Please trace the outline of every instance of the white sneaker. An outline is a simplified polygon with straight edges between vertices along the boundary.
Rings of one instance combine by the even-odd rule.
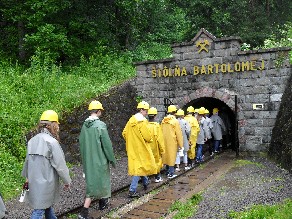
[[[163,181],[164,180],[160,177],[159,179],[155,179],[155,183],[158,183]]]
[[[169,174],[168,177],[170,179],[177,177],[177,175],[173,174]]]
[[[175,171],[178,172],[180,171],[180,168],[176,168]]]
[[[183,169],[188,170],[190,170],[190,168],[191,167],[187,166]]]

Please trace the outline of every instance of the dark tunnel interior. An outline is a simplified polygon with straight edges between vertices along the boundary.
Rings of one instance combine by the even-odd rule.
[[[222,119],[225,125],[226,126],[227,126],[229,130],[229,134],[227,137],[227,139],[223,139],[222,143],[223,143],[225,148],[231,148],[235,151],[235,133],[237,133],[235,129],[236,129],[236,117],[234,111],[226,104],[222,101],[218,99],[209,97],[204,97],[196,99],[195,99],[191,101],[183,107],[183,109],[186,113],[187,107],[192,106],[196,109],[202,107],[208,109],[210,113],[209,118],[212,114],[213,108],[218,108],[219,110],[219,115]]]

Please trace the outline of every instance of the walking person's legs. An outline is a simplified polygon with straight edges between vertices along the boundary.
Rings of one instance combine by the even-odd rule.
[[[86,197],[84,203],[84,205],[79,215],[78,214],[78,219],[86,219],[88,218],[90,203],[91,205],[91,199],[90,197]]]
[[[214,140],[214,152],[217,153],[219,152],[220,140]]]
[[[197,162],[201,162],[202,160],[202,149],[203,145],[201,144],[197,144],[197,155],[196,160]]]
[[[176,166],[175,172],[176,170],[177,172],[180,171],[180,161],[181,159],[180,154],[181,153],[177,152],[175,164]]]
[[[45,209],[34,209],[32,212],[30,219],[42,219],[44,214],[45,214]]]
[[[48,207],[50,208],[45,209],[45,218],[48,219],[57,219],[57,218],[52,207]]]
[[[137,190],[138,184],[140,177],[141,176],[134,176],[133,175],[132,180],[129,191],[129,197],[138,197],[139,195],[136,190]]]

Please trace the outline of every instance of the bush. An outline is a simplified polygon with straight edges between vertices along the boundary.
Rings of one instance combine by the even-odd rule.
[[[135,75],[135,71],[128,57],[123,56],[113,53],[106,55],[97,54],[92,55],[89,59],[81,58],[81,63],[79,67],[69,68],[65,71],[62,67],[54,64],[51,58],[40,54],[32,57],[31,62],[31,66],[25,70],[16,64],[2,61],[0,64],[0,78],[1,82],[0,87],[1,96],[0,109],[0,153],[0,162],[1,180],[0,189],[3,193],[4,197],[12,197],[25,179],[21,180],[20,175],[22,164],[24,160],[26,150],[25,143],[25,135],[33,128],[37,125],[41,114],[44,110],[51,109],[56,111],[61,119],[63,114],[72,111],[75,107],[80,105],[90,98],[95,97],[99,94],[104,92],[111,87],[116,84]]]

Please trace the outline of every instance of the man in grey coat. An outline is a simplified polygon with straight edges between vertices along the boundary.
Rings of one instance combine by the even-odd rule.
[[[46,219],[53,219],[57,218],[52,207],[53,204],[58,202],[60,197],[59,189],[60,185],[60,178],[61,178],[66,189],[69,188],[71,181],[68,168],[66,165],[64,154],[59,143],[59,127],[58,116],[56,112],[52,110],[47,110],[42,114],[38,128],[38,134],[29,140],[27,148],[27,152],[25,161],[22,172],[22,176],[25,177],[28,184],[29,190],[27,194],[29,205],[34,209],[31,216],[31,219],[42,219],[44,214]]]
[[[226,129],[224,123],[220,117],[219,118],[218,112],[219,112],[218,108],[214,108],[213,110],[213,114],[210,119],[211,119],[213,126],[212,132],[214,140],[214,152],[217,153],[219,152],[219,149],[220,143],[222,139],[222,134]]]
[[[207,135],[206,131],[203,126],[205,118],[204,119],[205,109],[204,107],[200,107],[198,111],[198,121],[200,129],[200,131],[198,135],[197,142],[197,150],[196,159],[196,163],[200,163],[204,161],[203,148],[203,146],[207,140]]]

